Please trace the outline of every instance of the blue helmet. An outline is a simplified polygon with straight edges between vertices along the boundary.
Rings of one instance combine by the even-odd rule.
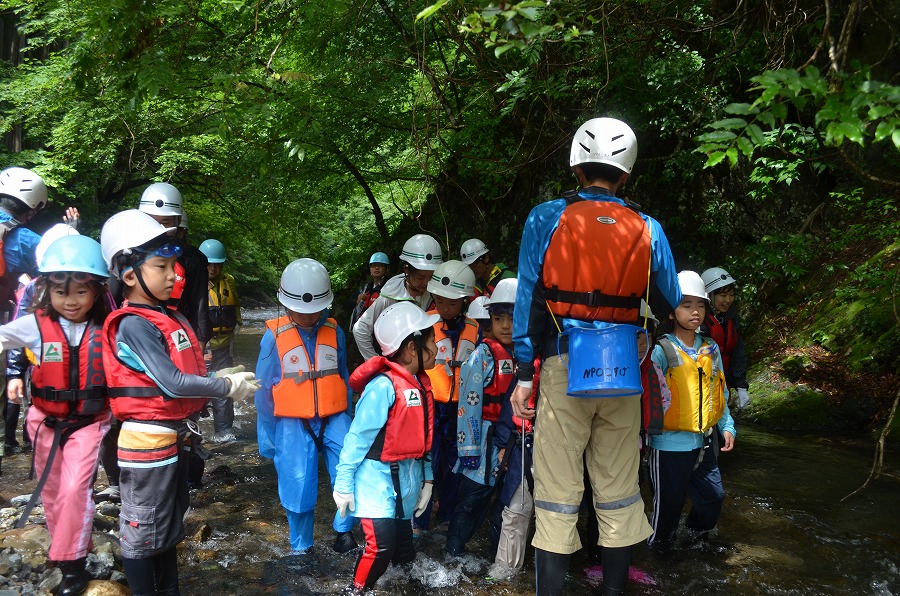
[[[388,255],[383,252],[376,252],[370,257],[369,264],[379,264],[390,265],[390,261]]]
[[[199,249],[206,257],[209,263],[212,264],[224,263],[226,259],[226,254],[224,245],[219,240],[213,239],[207,239],[200,244]]]
[[[81,235],[73,235],[60,238],[52,243],[47,249],[39,266],[39,271],[45,274],[55,272],[82,272],[103,278],[108,278],[110,274],[103,257],[101,246],[97,241],[89,237]]]

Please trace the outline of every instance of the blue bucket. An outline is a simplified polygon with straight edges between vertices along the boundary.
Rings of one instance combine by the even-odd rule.
[[[572,327],[566,330],[565,334],[568,338],[568,357],[567,361],[568,377],[567,395],[575,397],[608,398],[637,395],[642,393],[642,386],[640,374],[640,363],[643,358],[638,355],[637,334],[647,331],[641,327],[624,324],[618,324],[600,329]]]

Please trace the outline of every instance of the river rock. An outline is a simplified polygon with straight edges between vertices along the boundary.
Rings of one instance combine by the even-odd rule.
[[[42,590],[55,593],[62,582],[63,576],[62,570],[58,568],[54,568],[46,571],[42,574],[41,579],[38,585],[38,590]]]
[[[11,529],[4,532],[0,533],[0,547],[7,548],[12,548],[20,552],[48,551],[50,544],[50,537],[46,527],[42,525],[28,525],[24,528],[20,529]]]
[[[11,498],[10,500],[11,504],[15,507],[20,507],[26,505],[30,501],[32,494],[25,494],[23,495],[19,495]],[[40,498],[36,503],[41,503]]]
[[[117,582],[108,580],[91,580],[88,584],[86,591],[84,592],[84,596],[131,596],[131,590],[125,586]]]
[[[112,502],[106,501],[107,502],[102,502],[97,505],[97,512],[105,516],[116,518],[118,518],[120,513],[120,508],[117,504]]]
[[[192,535],[191,540],[197,543],[203,542],[209,538],[212,534],[212,530],[208,524],[202,523]]]

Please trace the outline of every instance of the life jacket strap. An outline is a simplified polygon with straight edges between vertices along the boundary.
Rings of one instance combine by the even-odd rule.
[[[578,292],[574,291],[560,290],[558,286],[553,286],[546,289],[545,298],[551,302],[560,302],[570,304],[584,305],[591,308],[606,307],[621,309],[640,309],[641,297],[636,295],[626,296],[617,296],[604,294],[598,290],[594,290],[589,292]]]

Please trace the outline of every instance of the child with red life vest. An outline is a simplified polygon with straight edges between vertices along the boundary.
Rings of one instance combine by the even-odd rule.
[[[440,318],[435,314],[428,315],[411,302],[403,301],[387,307],[375,323],[375,335],[384,356],[376,356],[355,370],[349,381],[353,390],[362,392],[350,430],[345,438],[335,481],[333,497],[342,516],[349,510],[360,519],[366,542],[354,572],[353,589],[360,590],[373,588],[390,563],[399,564],[414,561],[415,555],[410,516],[423,513],[432,495],[432,470],[430,456],[433,432],[434,404],[429,377],[424,372],[433,367],[437,353],[433,328]]]
[[[735,280],[725,269],[715,267],[706,270],[701,274],[712,308],[708,311],[700,332],[711,337],[718,344],[723,362],[726,382],[730,390],[734,390],[737,396],[733,402],[739,410],[750,404],[748,391],[749,385],[747,379],[748,362],[745,351],[738,314],[733,306],[735,295]]]
[[[314,540],[314,513],[318,492],[318,459],[321,452],[333,483],[338,459],[351,421],[347,409],[350,402],[345,337],[335,320],[327,317],[333,298],[330,277],[325,267],[314,259],[302,258],[292,262],[284,270],[278,292],[278,300],[288,311],[287,315],[266,322],[267,329],[261,341],[257,369],[262,385],[255,398],[258,415],[257,428],[260,454],[273,460],[277,471],[279,496],[289,522],[291,556],[310,557]],[[350,532],[356,520],[336,514],[332,523],[336,534],[333,550],[343,554],[359,547]]]
[[[512,344],[512,308],[518,281],[511,278],[499,281],[488,303],[495,339],[484,340],[462,367],[461,372],[457,446],[458,460],[454,469],[461,477],[458,499],[448,530],[446,552],[452,555],[459,555],[464,551],[465,545],[474,534],[486,513],[494,488],[501,476],[501,465],[508,441],[513,435],[511,418],[500,430],[501,408],[516,384],[514,377],[515,361],[510,351]]]
[[[101,350],[101,328],[109,311],[105,298],[105,281],[108,276],[99,244],[87,236],[62,236],[48,247],[40,264],[41,277],[36,290],[38,303],[31,313],[0,328],[0,352],[8,348],[29,348],[38,360],[32,371],[32,402],[26,421],[34,446],[34,464],[39,484],[19,523],[23,527],[38,497],[42,498],[51,542],[49,557],[64,572],[59,594],[69,596],[82,593],[90,577],[85,568],[87,554],[90,550],[93,514],[92,483],[98,466],[100,442],[110,426],[110,413]],[[22,402],[17,393],[12,399]]]
[[[716,344],[698,333],[707,309],[707,296],[704,283],[695,271],[682,271],[677,275],[683,299],[670,317],[668,328],[672,331],[662,336],[653,351],[652,358],[664,374],[671,394],[671,404],[664,414],[663,433],[649,436],[650,447],[648,460],[654,508],[650,521],[654,532],[648,539],[649,544],[666,543],[674,539],[687,496],[691,495],[691,509],[686,521],[687,528],[700,532],[711,530],[716,525],[724,499],[724,491],[717,461],[717,451],[714,447],[716,424],[725,437],[721,452],[733,450],[736,432],[727,404],[727,392],[721,358]]]
[[[125,284],[125,305],[108,316],[102,332],[103,355],[112,412],[122,422],[118,440],[121,497],[120,538],[123,567],[133,595],[175,595],[179,593],[176,545],[184,538],[184,520],[189,504],[186,442],[192,434],[199,434],[195,419],[209,397],[247,399],[258,387],[253,373],[233,373],[217,378],[208,378],[199,343],[184,315],[165,307],[175,282],[175,262],[181,248],[167,235],[170,230],[145,213],[129,209],[112,216],[104,225],[101,234],[102,253],[111,273]]]
[[[427,287],[436,307],[428,313],[441,316],[433,328],[438,352],[434,367],[426,371],[431,380],[435,402],[435,438],[431,451],[438,516],[445,523],[451,519],[455,507],[460,478],[454,471],[457,455],[457,410],[459,398],[460,368],[474,350],[480,339],[478,324],[464,314],[466,303],[474,294],[475,276],[469,267],[460,261],[452,260],[444,262],[435,270]],[[421,516],[413,520],[414,535],[419,535],[430,528],[431,504]]]

